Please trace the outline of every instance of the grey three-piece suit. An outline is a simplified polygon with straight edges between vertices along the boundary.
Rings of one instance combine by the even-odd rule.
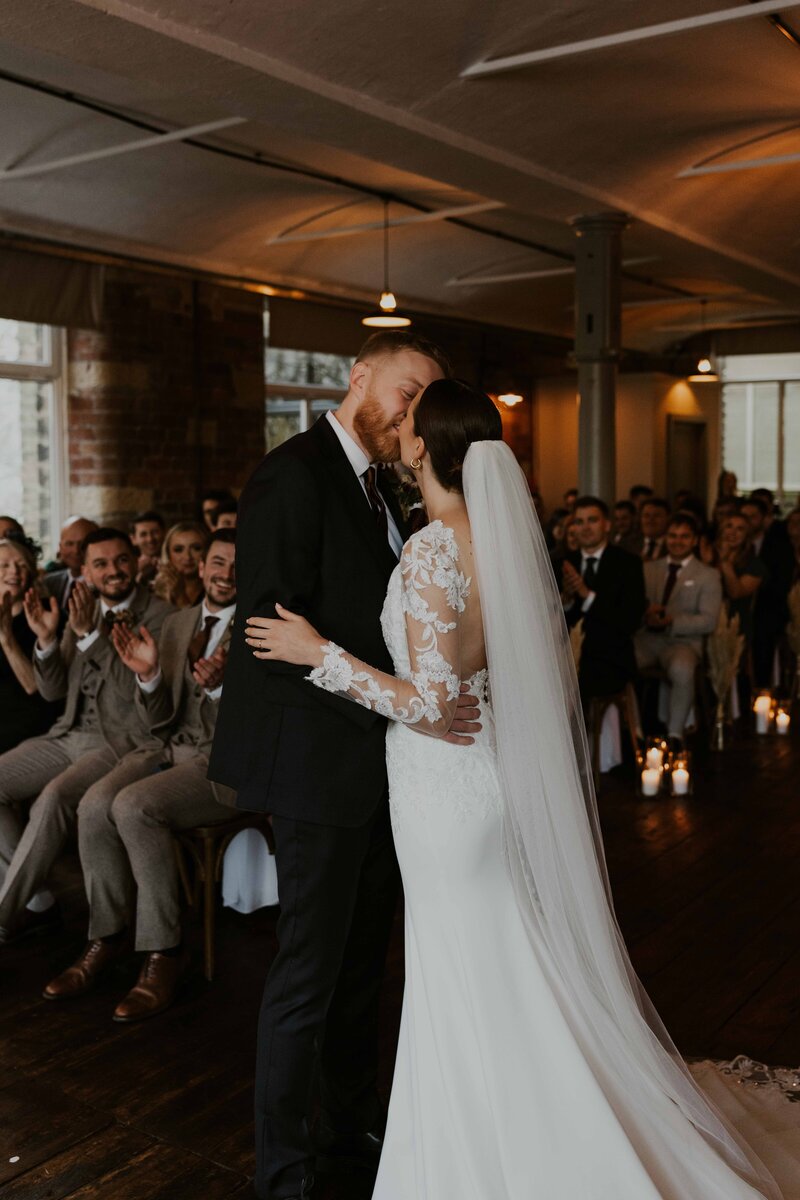
[[[136,704],[152,733],[147,743],[125,756],[112,771],[89,789],[78,810],[79,847],[90,908],[89,940],[110,936],[131,924],[135,911],[136,949],[149,952],[168,949],[181,941],[179,889],[171,831],[230,818],[235,796],[232,790],[207,780],[208,755],[216,723],[217,703],[194,681],[188,659],[190,642],[201,624],[201,605],[172,614],[165,622],[159,645],[161,682],[149,695],[137,686]],[[226,649],[230,639],[230,624],[219,644]]]
[[[99,635],[83,652],[73,631],[68,626],[59,645],[43,659],[34,654],[34,670],[39,691],[48,702],[66,698],[65,711],[45,736],[26,740],[0,758],[0,927],[12,926],[19,913],[42,886],[74,823],[77,807],[86,790],[147,736],[147,726],[134,706],[135,677],[121,661],[109,639],[99,600],[96,605],[94,626]],[[129,608],[131,624],[144,625],[156,638],[171,606],[137,586]]]
[[[694,679],[696,668],[703,655],[703,637],[715,630],[722,601],[722,590],[719,572],[692,556],[679,573],[665,609],[674,620],[664,631],[640,629],[635,636],[634,643],[638,668],[660,665],[666,671],[670,684],[668,728],[670,735],[682,736],[694,699]],[[645,586],[649,605],[661,604],[668,576],[668,557],[644,562]]]

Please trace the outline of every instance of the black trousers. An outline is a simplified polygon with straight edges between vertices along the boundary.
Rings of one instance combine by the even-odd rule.
[[[279,817],[273,817],[280,910],[278,929],[279,949],[268,976],[259,1019],[255,1103],[256,1147],[256,1193],[265,1200],[299,1195],[301,1180],[314,1163],[308,1120],[314,1082],[319,1074],[320,1103],[327,1123],[340,1132],[363,1132],[372,1128],[380,1113],[376,1089],[378,1049],[378,1001],[400,881],[385,800],[367,824],[357,829],[342,829]]]

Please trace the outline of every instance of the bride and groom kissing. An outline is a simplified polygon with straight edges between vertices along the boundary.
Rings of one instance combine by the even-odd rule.
[[[280,903],[278,952],[269,970],[259,1021],[255,1096],[257,1195],[265,1200],[312,1197],[316,1164],[345,1156],[369,1159],[377,1169],[373,1200],[578,1200],[778,1200],[780,1193],[768,1172],[698,1090],[633,973],[611,906],[578,688],[560,598],[524,476],[503,440],[500,416],[488,395],[452,378],[441,350],[412,332],[374,334],[358,354],[341,407],[266,456],[242,492],[237,533],[237,586],[247,627],[232,642],[209,776],[237,789],[239,807],[272,813]],[[378,998],[401,873],[405,900],[406,984],[388,1122],[377,1096]],[[417,479],[430,523],[410,537],[395,494],[375,465],[399,460]],[[309,1114],[316,1097],[320,1118],[312,1131]]]

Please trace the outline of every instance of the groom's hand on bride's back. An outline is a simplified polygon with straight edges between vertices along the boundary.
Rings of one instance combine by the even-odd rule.
[[[480,721],[479,699],[470,693],[466,684],[462,684],[457,704],[456,713],[449,732],[443,740],[452,744],[465,745],[474,745],[475,736],[482,728]]]

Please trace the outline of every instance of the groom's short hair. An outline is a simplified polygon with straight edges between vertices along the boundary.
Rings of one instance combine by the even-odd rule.
[[[384,330],[372,334],[361,347],[356,358],[357,362],[367,362],[381,357],[392,356],[404,351],[411,351],[432,359],[440,368],[446,378],[452,377],[452,369],[446,354],[438,345],[423,336],[413,332]]]
[[[605,501],[598,497],[590,495],[584,495],[577,498],[573,507],[573,513],[577,513],[580,508],[597,508],[607,520],[609,517],[609,508]]]

